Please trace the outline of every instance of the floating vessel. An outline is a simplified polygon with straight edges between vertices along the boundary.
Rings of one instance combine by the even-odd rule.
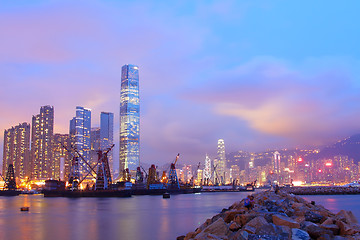
[[[0,190],[0,196],[17,196],[22,193],[20,192],[22,191],[15,190]]]

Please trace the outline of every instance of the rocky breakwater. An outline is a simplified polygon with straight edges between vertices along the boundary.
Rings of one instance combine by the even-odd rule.
[[[360,188],[358,187],[352,187],[332,186],[311,186],[307,187],[291,187],[283,188],[284,191],[298,195],[334,195],[353,194],[360,194]]]
[[[351,211],[347,211],[341,210],[339,213],[335,214],[321,206],[309,202],[298,196],[281,191],[276,194],[273,192],[266,191],[253,194],[254,198],[254,206],[251,210],[244,207],[244,199],[235,203],[227,209],[207,220],[193,232],[190,232],[183,236],[178,236],[178,240],[187,240],[192,239],[196,240],[215,239],[239,240],[250,239],[282,240],[289,239],[295,240],[316,239],[322,240],[333,239],[337,240],[346,239],[360,239],[360,227],[355,217]]]

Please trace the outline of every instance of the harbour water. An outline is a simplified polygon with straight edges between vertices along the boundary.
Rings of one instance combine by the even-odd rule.
[[[0,239],[22,239],[35,240],[50,239],[54,240],[59,239],[93,240],[98,239],[158,239],[170,240],[194,230],[207,219],[220,212],[223,208],[227,208],[233,203],[246,197],[247,192],[226,192],[222,193],[208,193],[172,195],[170,199],[164,199],[160,196],[134,196],[130,198],[83,198],[79,199],[57,198],[45,198],[41,195],[22,195],[15,197],[0,197]],[[334,212],[344,209],[353,211],[356,216],[360,221],[360,195],[340,195],[328,196],[302,196],[310,201],[314,200],[317,204],[321,204]],[[19,209],[24,206],[30,207],[29,212],[21,212]]]

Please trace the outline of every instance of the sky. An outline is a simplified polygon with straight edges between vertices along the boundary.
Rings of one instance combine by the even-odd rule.
[[[98,127],[101,111],[114,112],[115,165],[118,159],[120,79],[121,67],[126,64],[139,65],[141,113],[141,162],[162,164],[171,163],[180,152],[179,163],[192,163],[203,162],[207,153],[212,158],[216,157],[218,139],[224,139],[227,152],[321,146],[360,132],[360,74],[360,28],[359,1],[282,1],[278,0],[240,1],[114,1],[81,0],[77,1],[3,0],[0,5],[0,128],[4,130],[23,122],[31,123],[31,116],[39,113],[41,105],[53,105],[55,113],[55,133],[69,133],[69,121],[75,114],[76,105],[92,109],[92,127]],[[0,134],[1,157],[3,145],[3,134]]]

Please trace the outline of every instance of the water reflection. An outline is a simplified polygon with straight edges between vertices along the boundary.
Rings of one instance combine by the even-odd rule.
[[[98,239],[174,239],[178,236],[194,230],[208,218],[228,207],[234,202],[246,197],[246,193],[207,193],[205,194],[174,195],[169,199],[164,199],[160,196],[135,196],[131,198],[106,198],[102,199],[92,198],[73,199],[61,198],[45,198],[41,195],[22,195],[15,197],[0,197],[0,239],[16,239],[35,240],[50,239],[54,240],[61,239],[93,240]],[[30,206],[30,212],[21,212],[19,207]]]

